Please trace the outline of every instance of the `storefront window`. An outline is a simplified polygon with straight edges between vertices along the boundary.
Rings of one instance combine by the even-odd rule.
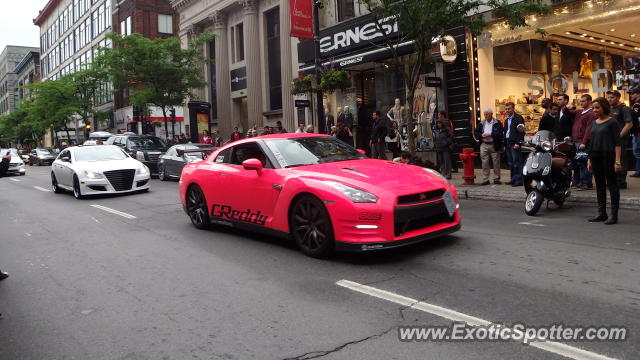
[[[337,0],[337,6],[338,22],[350,19],[355,17],[355,5],[354,0]]]

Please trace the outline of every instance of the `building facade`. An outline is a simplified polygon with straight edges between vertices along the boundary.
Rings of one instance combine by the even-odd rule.
[[[18,64],[15,69],[16,77],[14,88],[16,94],[16,108],[19,108],[21,103],[26,99],[29,99],[31,94],[31,90],[25,87],[30,84],[32,84],[40,81],[40,57],[38,51],[29,51]]]
[[[179,19],[175,11],[170,4],[170,0],[113,0],[113,31],[125,36],[136,33],[150,39],[171,37],[179,35]],[[161,109],[153,106],[150,107],[150,115],[141,120],[134,118],[134,108],[128,103],[129,92],[120,90],[115,93],[115,131],[130,131],[138,133],[152,133],[161,137],[171,137],[185,132],[184,125],[182,107],[176,108],[176,124],[170,123],[166,126],[154,127],[152,123],[165,122]]]
[[[111,47],[110,41],[105,37],[112,29],[111,0],[50,0],[33,21],[40,29],[40,69],[43,81],[54,79],[85,69],[93,60],[101,47]],[[111,130],[113,126],[113,98],[110,84],[105,84],[105,88],[95,100],[97,109],[107,114],[107,122],[93,124],[92,129],[99,130]],[[84,131],[78,131],[84,124],[71,124],[73,138],[77,141],[83,141]],[[66,136],[66,132],[60,132],[57,137],[63,140]]]
[[[39,50],[38,48],[18,46],[10,46],[5,47],[5,48],[0,55],[0,115],[6,115],[12,113],[16,107],[17,97],[19,94],[19,90],[16,86],[18,76],[16,72],[16,67],[20,64],[27,54],[34,52],[37,54]]]
[[[289,1],[279,0],[243,0],[239,1],[203,0],[173,0],[171,4],[180,16],[180,36],[185,46],[188,41],[207,29],[216,35],[215,40],[205,46],[203,51],[212,60],[202,71],[209,84],[204,88],[195,90],[195,100],[210,104],[208,112],[198,114],[198,132],[207,129],[218,129],[226,137],[235,126],[244,133],[255,124],[260,130],[264,125],[274,126],[277,121],[282,121],[285,128],[290,131],[295,129],[296,117],[290,83],[297,72],[296,47],[297,39],[290,38]],[[195,118],[194,110],[186,107],[185,111],[191,118]]]

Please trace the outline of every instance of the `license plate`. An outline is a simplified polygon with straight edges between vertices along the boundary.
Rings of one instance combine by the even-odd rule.
[[[453,213],[454,215],[456,209],[456,205],[452,195],[450,191],[447,191],[443,196],[444,203],[447,210],[449,214],[449,216],[453,216]]]

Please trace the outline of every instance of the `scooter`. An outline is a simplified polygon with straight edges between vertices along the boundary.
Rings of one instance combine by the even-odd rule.
[[[527,196],[525,202],[525,213],[530,216],[535,216],[546,198],[547,204],[552,201],[561,208],[570,195],[573,177],[575,150],[570,137],[566,137],[563,141],[556,141],[555,136],[551,131],[537,131],[532,141],[523,143],[522,148],[531,151],[523,168],[523,182]]]

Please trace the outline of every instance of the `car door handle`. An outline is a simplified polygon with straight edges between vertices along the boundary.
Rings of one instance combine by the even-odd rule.
[[[272,187],[277,190],[282,190],[282,185],[278,184],[272,184]]]

